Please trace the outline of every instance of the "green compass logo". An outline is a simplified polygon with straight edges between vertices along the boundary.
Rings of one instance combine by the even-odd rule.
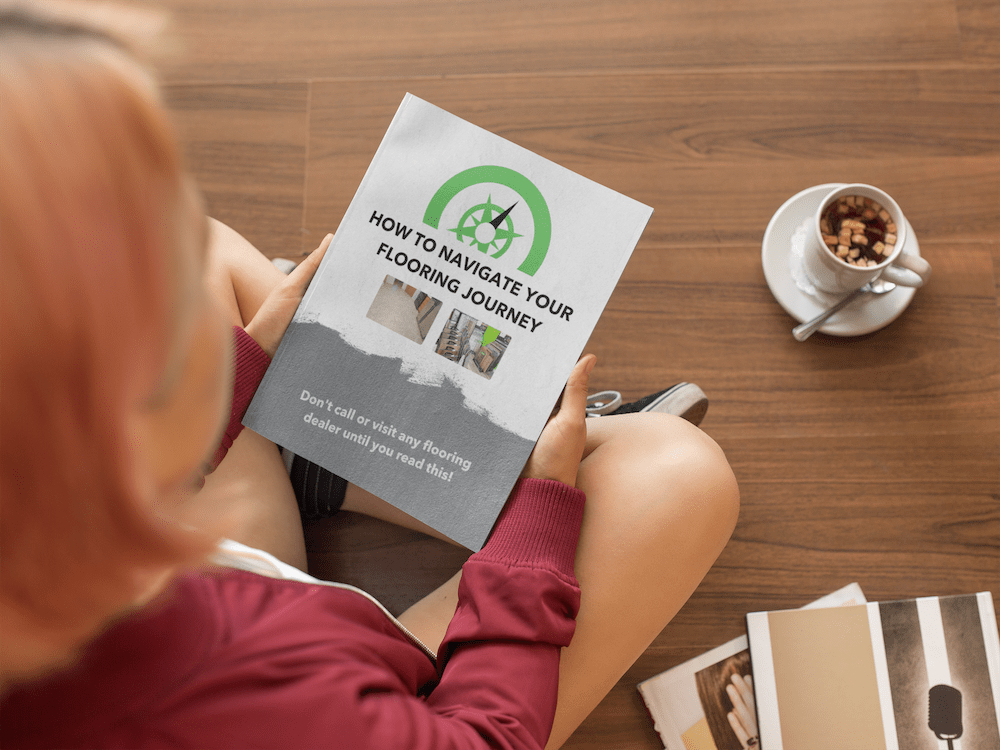
[[[488,254],[494,248],[497,252],[490,257],[497,258],[502,257],[510,247],[513,240],[521,235],[515,232],[511,213],[517,203],[505,209],[493,203],[492,193],[484,203],[473,206],[464,213],[459,222],[459,226],[448,230],[452,232],[464,243],[468,240],[468,244],[477,246],[480,252]]]
[[[447,228],[464,244],[476,247],[480,252],[499,259],[512,248],[523,248],[527,252],[517,269],[532,277],[541,266],[546,256],[551,238],[551,219],[546,201],[535,185],[523,175],[509,168],[497,166],[482,166],[465,170],[448,179],[438,190],[429,202],[423,218],[424,223],[434,228],[439,228],[442,217],[449,204],[461,194],[466,206],[474,200],[482,200],[481,195],[470,198],[469,188],[490,184],[500,186],[500,191],[506,194],[512,191],[517,197],[506,202],[506,207],[494,202],[494,190],[484,191],[487,195],[486,202],[473,204],[464,210],[455,227]],[[530,211],[530,238],[515,230],[515,216],[519,225],[528,218]]]

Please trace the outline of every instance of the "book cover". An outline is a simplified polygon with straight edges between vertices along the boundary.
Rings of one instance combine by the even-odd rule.
[[[757,736],[753,692],[753,681],[747,637],[743,635],[646,680],[637,686],[665,750],[746,750],[754,746]],[[851,583],[832,593],[808,604],[806,608],[841,606],[865,603],[865,597],[858,583]]]
[[[472,550],[482,547],[653,210],[407,93],[393,119],[244,418],[245,426],[378,496]]]
[[[763,750],[884,750],[994,750],[1000,747],[1000,643],[991,593],[921,598],[822,610],[794,610],[751,613],[747,618],[761,742]]]

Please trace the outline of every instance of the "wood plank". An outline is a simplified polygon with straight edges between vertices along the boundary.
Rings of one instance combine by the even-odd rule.
[[[842,0],[836,3],[794,3],[783,0],[763,0],[750,4],[727,0],[709,5],[641,0],[610,3],[599,0],[516,0],[501,5],[448,1],[412,3],[388,0],[257,0],[251,13],[240,0],[161,0],[160,4],[173,11],[185,54],[166,68],[171,82],[287,80],[345,77],[372,79],[396,76],[502,75],[547,72],[624,70],[731,65],[838,65],[921,64],[959,60],[962,39],[954,0]]]
[[[306,147],[308,86],[303,83],[276,84],[167,85],[165,96],[187,156],[188,163],[205,197],[209,214],[232,226],[269,257],[281,256],[299,259],[303,250],[302,231]]]
[[[358,586],[374,595],[396,616],[442,584],[458,571],[471,553],[465,549],[431,537],[355,513],[343,512],[333,517],[305,524],[305,531],[310,573],[319,578]]]
[[[824,182],[856,181],[880,185],[897,199],[922,239],[981,239],[1000,235],[1000,130],[992,125],[1000,119],[1000,94],[994,84],[996,69],[976,71],[890,71],[872,82],[874,98],[887,100],[895,115],[890,121],[871,119],[850,93],[837,88],[844,70],[762,76],[752,73],[564,77],[482,80],[386,81],[375,87],[363,82],[320,82],[313,84],[306,226],[311,237],[321,237],[339,222],[403,94],[408,90],[569,168],[655,207],[643,242],[709,244],[758,241],[773,211],[798,190]],[[816,90],[835,90],[831,102],[815,97]]]
[[[994,279],[999,291],[1000,289],[1000,238],[996,241],[988,244],[991,250],[994,263]],[[998,308],[1000,308],[1000,295],[998,295]]]
[[[1000,358],[993,356],[1000,344],[1000,328],[995,311],[997,295],[990,251],[980,244],[947,246],[930,243],[922,248],[936,273],[897,321],[880,331],[854,339],[817,335],[800,344],[790,336],[795,322],[775,301],[762,276],[759,247],[691,248],[687,252],[646,246],[636,253],[586,349],[599,355],[592,386],[619,390],[631,399],[681,380],[697,381],[712,402],[702,428],[717,438],[752,434],[765,437],[871,434],[991,434],[1000,422]]]
[[[997,43],[1000,38],[1000,4],[993,0],[958,0],[956,5],[961,35],[962,58],[967,62],[1000,62],[1000,47]]]

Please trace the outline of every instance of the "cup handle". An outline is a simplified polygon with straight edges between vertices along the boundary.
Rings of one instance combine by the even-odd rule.
[[[929,278],[931,273],[931,266],[926,260],[917,255],[901,252],[896,258],[891,265],[885,268],[880,275],[880,278],[890,281],[902,286],[913,287],[922,287]]]

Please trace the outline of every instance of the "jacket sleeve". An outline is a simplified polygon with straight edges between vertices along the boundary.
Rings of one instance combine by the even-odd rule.
[[[375,728],[365,747],[428,748],[542,748],[548,740],[556,707],[560,650],[571,642],[581,595],[573,568],[584,503],[584,493],[556,481],[521,480],[501,515],[485,548],[468,559],[463,568],[458,605],[438,655],[439,682],[421,704],[378,699],[358,702],[361,712],[373,711],[366,726]]]
[[[230,417],[225,431],[210,465],[211,470],[217,468],[231,447],[243,428],[242,419],[270,363],[270,357],[245,330],[237,326],[233,326],[234,346],[234,377]]]

